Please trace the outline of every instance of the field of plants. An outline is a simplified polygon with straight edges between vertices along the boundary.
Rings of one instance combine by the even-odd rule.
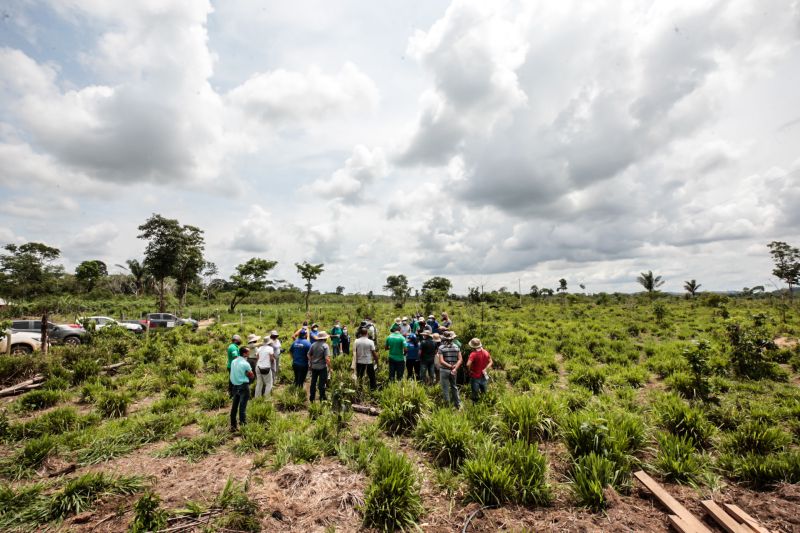
[[[415,529],[430,531],[667,531],[667,513],[631,476],[643,468],[698,517],[702,497],[739,505],[772,531],[800,531],[800,347],[800,313],[792,306],[779,307],[767,300],[705,295],[695,298],[602,295],[598,297],[553,297],[514,307],[442,302],[462,342],[478,336],[495,359],[487,396],[477,405],[468,400],[468,385],[462,389],[463,411],[444,407],[439,387],[408,382],[388,383],[386,364],[379,368],[379,389],[373,393],[353,381],[349,357],[336,357],[328,402],[308,405],[307,392],[292,388],[290,355],[281,360],[281,379],[270,398],[250,401],[247,422],[235,436],[229,432],[225,347],[231,335],[280,331],[284,343],[306,312],[299,304],[242,305],[234,315],[198,307],[191,314],[208,319],[197,332],[182,328],[142,336],[107,328],[93,333],[89,345],[52,348],[48,356],[0,356],[0,385],[7,387],[39,373],[46,377],[42,388],[1,400],[0,421],[0,530],[142,531],[337,531]],[[413,300],[400,311],[387,302],[330,299],[312,306],[312,318],[325,329],[338,318],[352,331],[366,313],[373,314],[383,335],[395,316],[416,311]],[[113,315],[128,304],[114,302],[88,311]],[[374,406],[373,415],[353,412],[351,405]],[[103,367],[121,362],[126,364],[107,372]]]

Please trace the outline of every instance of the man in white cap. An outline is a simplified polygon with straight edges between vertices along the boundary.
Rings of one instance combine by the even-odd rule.
[[[466,365],[469,371],[472,398],[473,402],[477,402],[482,395],[486,393],[488,378],[487,371],[492,367],[493,363],[491,356],[488,351],[483,348],[480,339],[474,338],[469,341],[469,346],[472,351],[470,354]]]
[[[445,403],[449,405],[452,398],[452,403],[457,409],[461,410],[461,405],[456,378],[458,369],[461,365],[463,360],[459,348],[453,343],[453,339],[457,336],[451,331],[447,331],[442,337],[442,343],[439,347],[437,355],[440,368],[440,382]]]

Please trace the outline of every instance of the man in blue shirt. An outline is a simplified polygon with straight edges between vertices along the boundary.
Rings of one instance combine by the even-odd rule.
[[[430,315],[428,316],[427,325],[429,329],[430,329],[432,334],[440,332],[439,331],[439,324],[436,320],[434,315]]]
[[[231,362],[230,375],[229,379],[232,389],[232,398],[233,402],[230,414],[231,427],[231,431],[234,432],[238,430],[236,414],[238,410],[239,424],[243,426],[246,422],[246,409],[250,394],[249,383],[254,376],[247,358],[249,350],[246,346],[239,349],[239,356]]]
[[[301,331],[297,340],[290,346],[290,351],[293,360],[294,382],[295,386],[302,388],[308,374],[309,364],[308,353],[311,347],[311,343],[306,338],[307,334]]]

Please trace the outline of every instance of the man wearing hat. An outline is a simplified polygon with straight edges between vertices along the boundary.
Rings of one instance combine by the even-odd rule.
[[[462,363],[462,359],[460,350],[453,342],[456,336],[453,331],[447,331],[442,337],[442,343],[439,348],[437,356],[440,368],[440,382],[442,389],[444,399],[446,404],[450,404],[452,398],[453,405],[460,410],[461,405],[456,378],[458,369]]]
[[[253,334],[249,334],[247,338],[247,346],[249,350],[248,361],[254,374],[255,374],[255,369],[259,358],[258,353],[259,342],[262,338],[260,336]]]
[[[247,356],[249,351],[248,347],[242,347],[239,351],[239,356],[232,361],[229,376],[229,381],[232,391],[231,396],[233,401],[230,416],[230,428],[232,432],[238,431],[238,426],[246,424],[246,409],[250,394],[249,383],[255,377],[247,360]],[[238,414],[238,425],[237,422],[237,412]]]
[[[333,327],[330,331],[330,335],[332,346],[333,355],[336,356],[340,355],[341,351],[341,340],[343,329],[339,320],[336,320]]]
[[[408,317],[403,317],[400,324],[400,332],[404,337],[408,337],[408,336],[411,332],[411,327],[409,323]]]
[[[317,388],[319,389],[320,397],[320,401],[326,401],[326,388],[330,370],[331,370],[330,353],[329,347],[326,341],[329,337],[328,333],[323,330],[317,333],[315,342],[311,346],[308,353],[308,365],[312,372],[310,392],[310,402],[314,402]]]
[[[254,371],[256,379],[254,397],[265,396],[269,396],[273,387],[273,375],[272,370],[274,363],[274,351],[272,345],[268,342],[264,342],[257,350],[258,357]]]
[[[439,333],[439,324],[436,320],[435,316],[431,314],[428,317],[427,323],[427,327],[431,329],[432,334]]]
[[[437,347],[432,338],[430,330],[424,328],[421,333],[422,339],[419,346],[420,354],[420,379],[429,385],[436,381],[436,377],[434,363],[436,355]]]
[[[239,356],[239,347],[242,341],[240,336],[236,334],[232,336],[231,342],[227,349],[227,372],[230,373],[231,366],[233,361]],[[229,382],[229,396],[233,397],[232,396],[232,388]]]
[[[272,330],[266,343],[272,347],[273,353],[273,362],[272,366],[273,382],[277,386],[279,378],[280,364],[281,344],[278,331]]]
[[[473,402],[477,402],[482,395],[486,393],[488,380],[487,375],[487,371],[492,367],[493,362],[488,351],[483,348],[480,339],[474,338],[469,341],[469,346],[472,351],[469,356],[467,363],[467,367],[469,371],[470,382],[472,398]]]

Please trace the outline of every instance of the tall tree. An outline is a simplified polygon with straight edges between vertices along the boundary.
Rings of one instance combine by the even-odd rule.
[[[0,292],[7,297],[26,299],[52,292],[56,281],[63,273],[63,266],[51,264],[60,256],[60,250],[37,242],[30,242],[20,245],[8,244],[3,248],[10,253],[0,255]]]
[[[398,307],[402,307],[410,293],[410,289],[407,277],[403,274],[398,275],[391,275],[386,278],[386,283],[383,288],[383,290],[390,292]]]
[[[566,293],[568,289],[567,284],[567,280],[563,278],[562,278],[560,279],[559,280],[559,286],[556,290],[557,292],[562,293]]]
[[[770,251],[775,267],[772,272],[774,276],[788,284],[789,293],[790,299],[792,296],[793,286],[800,285],[800,249],[791,246],[785,242],[778,241],[774,241],[767,245]]]
[[[343,295],[345,290],[345,287],[343,286],[337,286],[335,292],[338,295]]]
[[[452,287],[451,281],[447,278],[439,276],[434,276],[436,277],[431,278],[423,283],[422,288],[423,293],[427,291],[434,290],[439,291],[444,293],[445,297],[448,295]]]
[[[132,278],[134,295],[138,297],[141,294],[145,292],[146,287],[148,284],[146,280],[149,274],[142,263],[136,259],[129,259],[125,261],[126,265],[116,264],[117,267],[127,270]]]
[[[532,285],[530,288],[529,295],[534,298],[537,298],[541,296],[540,288],[536,285]]]
[[[102,261],[98,260],[88,260],[82,262],[76,267],[75,272],[76,279],[85,286],[87,292],[91,292],[95,287],[98,281],[109,275],[106,264]]]
[[[645,289],[648,293],[651,298],[653,297],[658,288],[664,284],[661,276],[655,276],[651,270],[647,272],[642,272],[637,278],[637,282],[641,284]]]
[[[235,274],[230,277],[231,281],[235,288],[234,294],[229,306],[229,311],[234,312],[237,305],[252,292],[264,290],[267,286],[274,283],[266,278],[268,274],[277,264],[277,262],[253,257],[246,262],[237,266]]]
[[[306,314],[309,310],[309,299],[312,288],[312,284],[313,280],[317,279],[324,270],[324,264],[312,264],[305,261],[302,263],[295,263],[296,268],[300,276],[304,279],[306,288],[305,297]]]
[[[181,232],[181,245],[177,254],[174,276],[178,286],[179,304],[181,311],[185,304],[185,300],[189,285],[199,279],[201,273],[206,264],[203,254],[204,250],[204,244],[203,231],[194,226],[184,225]]]
[[[695,297],[701,285],[696,282],[697,281],[693,279],[684,282],[684,288],[691,297]]]

